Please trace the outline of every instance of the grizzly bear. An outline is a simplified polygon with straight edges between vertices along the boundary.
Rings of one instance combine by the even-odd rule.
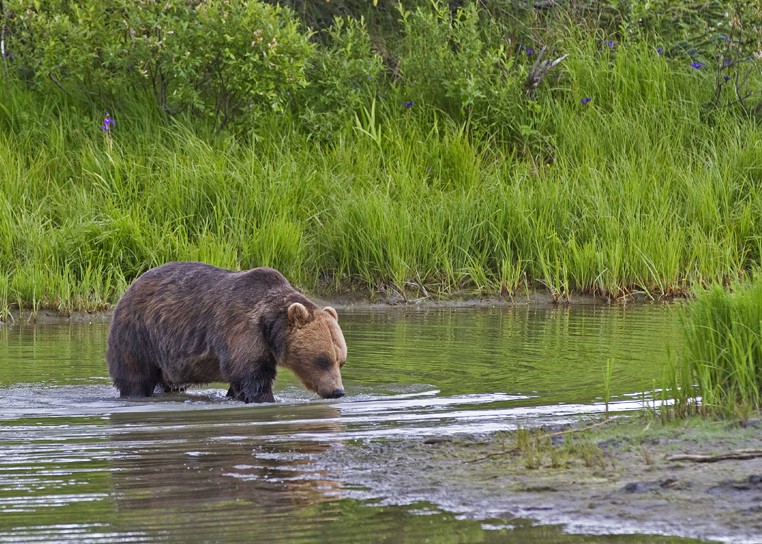
[[[272,268],[259,268],[236,272],[197,262],[172,262],[149,270],[132,283],[116,306],[108,338],[107,358],[111,377],[122,397],[148,397],[158,387],[165,392],[184,389],[188,385],[222,381],[231,383],[227,396],[249,403],[274,402],[272,387],[278,365],[292,370],[308,390],[326,398],[337,398],[344,395],[340,370],[347,358],[347,349],[335,309],[330,307],[320,308],[290,285],[282,274]]]

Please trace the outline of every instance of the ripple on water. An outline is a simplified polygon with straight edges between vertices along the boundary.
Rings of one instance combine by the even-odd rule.
[[[371,508],[363,501],[347,500],[340,469],[316,462],[349,442],[365,445],[406,437],[444,437],[462,433],[489,435],[502,430],[572,422],[607,409],[600,401],[606,359],[614,360],[609,410],[624,411],[641,408],[643,386],[650,387],[662,371],[667,346],[653,339],[674,337],[670,314],[664,311],[532,310],[518,308],[470,311],[459,309],[378,313],[342,312],[342,325],[351,352],[344,374],[347,397],[323,401],[305,391],[286,371],[279,378],[275,405],[243,405],[225,398],[226,387],[217,385],[138,400],[120,399],[107,377],[103,353],[107,328],[95,326],[3,329],[0,349],[0,515],[0,542],[132,542],[179,540],[245,542],[255,527],[260,541],[321,542],[329,528],[334,542],[351,542],[379,535],[397,535],[402,524],[410,537],[451,539],[467,523],[422,503],[409,509]],[[485,531],[511,531],[513,526],[499,521],[467,526],[481,540]],[[343,534],[335,519],[349,519],[352,531]]]

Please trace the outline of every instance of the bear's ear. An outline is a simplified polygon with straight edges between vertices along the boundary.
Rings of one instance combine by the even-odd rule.
[[[293,303],[288,307],[287,314],[289,323],[298,327],[302,326],[308,322],[310,317],[309,313],[307,309],[303,304],[299,303]]]
[[[336,311],[333,307],[327,306],[323,308],[323,312],[324,311],[330,315],[337,321],[338,321],[338,315]]]

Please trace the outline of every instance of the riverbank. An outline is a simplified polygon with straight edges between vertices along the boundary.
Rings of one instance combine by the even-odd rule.
[[[618,299],[584,294],[570,295],[561,301],[549,291],[527,291],[523,294],[509,297],[479,296],[470,292],[445,298],[439,298],[419,296],[407,296],[395,290],[372,294],[345,293],[336,295],[319,295],[305,294],[321,305],[329,305],[340,311],[351,311],[356,309],[384,311],[395,308],[481,308],[519,306],[530,306],[537,308],[602,305],[615,305],[661,303],[667,303],[686,298],[686,296],[653,299],[643,292],[633,293]],[[0,326],[12,324],[109,323],[112,319],[114,304],[103,309],[91,311],[73,311],[51,308],[42,308],[38,310],[11,308],[4,315],[0,315]]]
[[[749,543],[762,542],[762,420],[753,420],[742,426],[733,422],[718,422],[697,419],[661,424],[637,416],[619,418],[609,423],[585,421],[575,429],[550,429],[499,433],[479,436],[459,435],[447,438],[409,437],[402,440],[375,440],[340,445],[319,458],[327,471],[340,472],[344,487],[340,495],[392,505],[429,503],[433,508],[480,520],[504,520],[509,527],[513,518],[527,518],[542,524],[562,525],[568,532],[590,534],[652,534],[687,537],[709,541]],[[757,453],[745,459],[722,457],[741,450]],[[715,462],[699,462],[682,457],[687,456],[716,456]]]

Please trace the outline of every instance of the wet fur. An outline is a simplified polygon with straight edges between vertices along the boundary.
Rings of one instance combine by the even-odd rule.
[[[111,376],[122,397],[144,397],[152,395],[156,386],[166,391],[183,389],[187,385],[223,381],[230,383],[229,396],[245,402],[274,402],[272,388],[278,364],[291,369],[309,389],[327,397],[344,394],[339,369],[346,358],[346,347],[333,308],[321,309],[306,297],[294,289],[278,271],[268,268],[234,272],[201,263],[173,262],[147,271],[130,286],[116,307],[108,339],[107,359]],[[327,355],[330,365],[316,363],[318,357],[324,363]]]

